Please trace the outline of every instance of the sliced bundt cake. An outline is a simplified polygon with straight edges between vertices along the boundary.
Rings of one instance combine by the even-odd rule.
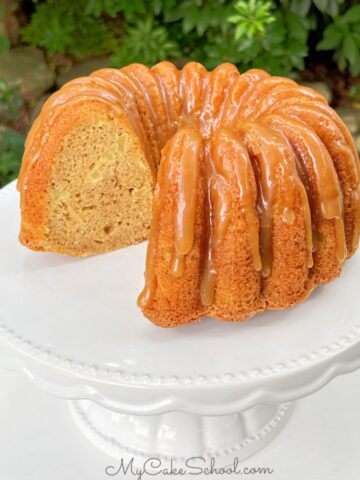
[[[339,275],[343,261],[354,253],[359,242],[360,209],[359,162],[353,141],[347,128],[321,95],[288,79],[272,77],[262,70],[252,70],[240,75],[233,65],[223,64],[210,73],[198,63],[189,63],[180,71],[169,62],[163,62],[150,69],[137,63],[121,69],[103,69],[69,83],[47,101],[28,136],[18,187],[21,194],[22,223],[20,241],[30,248],[80,256],[110,251],[149,238],[144,288],[138,302],[145,315],[158,325],[168,327],[183,325],[207,315],[233,321],[245,319],[262,310],[287,308],[305,299],[316,286],[330,281]]]

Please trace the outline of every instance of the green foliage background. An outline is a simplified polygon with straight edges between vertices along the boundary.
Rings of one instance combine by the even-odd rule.
[[[111,65],[119,67],[135,61],[150,65],[165,58],[176,59],[180,57],[201,62],[210,69],[225,61],[234,62],[242,70],[254,67],[266,68],[272,74],[291,75],[304,68],[304,59],[312,50],[330,50],[341,71],[349,68],[353,75],[360,74],[360,6],[357,1],[330,0],[139,0],[47,0],[35,2],[35,9],[29,25],[23,29],[23,41],[45,48],[50,55],[58,53],[69,55],[79,59],[92,55],[111,53]]]

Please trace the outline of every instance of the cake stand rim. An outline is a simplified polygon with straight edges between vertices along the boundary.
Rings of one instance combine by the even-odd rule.
[[[67,400],[91,400],[108,409],[121,413],[137,415],[154,415],[176,411],[207,416],[233,414],[263,403],[283,403],[292,402],[316,392],[338,376],[350,373],[360,368],[360,340],[335,355],[315,364],[310,364],[301,371],[284,373],[275,377],[259,377],[248,383],[220,385],[202,385],[198,384],[190,386],[180,385],[175,386],[161,385],[156,386],[143,384],[133,385],[112,384],[71,374],[25,354],[0,339],[0,367],[15,371],[21,374],[36,386],[49,393]]]

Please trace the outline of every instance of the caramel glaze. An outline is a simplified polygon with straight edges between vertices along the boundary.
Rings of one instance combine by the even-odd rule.
[[[181,276],[184,268],[184,256],[190,252],[193,246],[196,198],[196,189],[199,178],[199,164],[198,160],[201,152],[202,137],[197,131],[185,127],[180,130],[181,140],[181,146],[173,145],[173,151],[169,152],[170,162],[172,157],[173,152],[178,149],[181,153],[181,160],[178,181],[178,193],[176,205],[175,226],[175,241],[174,239],[175,250],[172,268],[172,273],[176,276]]]
[[[264,122],[272,127],[274,130],[284,134],[288,139],[297,154],[296,159],[301,162],[300,171],[305,172],[304,178],[308,176],[314,180],[313,182],[305,182],[311,202],[313,223],[319,224],[319,219],[323,218],[327,220],[335,219],[336,251],[337,260],[341,263],[344,261],[347,255],[345,239],[345,234],[343,222],[343,197],[338,178],[331,158],[326,148],[314,131],[302,123],[289,117],[274,115],[268,118],[264,116]]]
[[[352,225],[348,230],[349,244],[356,246],[359,238],[359,189],[358,160],[346,129],[319,94],[288,79],[270,77],[264,72],[255,69],[239,76],[231,65],[223,65],[208,74],[200,65],[188,64],[180,73],[180,97],[183,102],[179,125],[190,125],[199,131],[204,139],[204,149],[207,161],[208,205],[207,209],[208,228],[207,245],[200,289],[202,304],[209,307],[214,303],[216,284],[216,266],[214,260],[214,252],[222,242],[228,225],[231,200],[229,181],[224,173],[221,154],[224,138],[233,140],[232,146],[239,156],[244,153],[238,146],[241,139],[246,147],[250,163],[258,182],[258,197],[256,217],[248,220],[250,227],[250,246],[255,270],[261,270],[263,277],[271,275],[273,258],[272,243],[272,229],[275,208],[285,223],[294,223],[296,195],[300,196],[306,232],[308,265],[309,271],[313,266],[313,252],[318,234],[319,219],[333,220],[336,239],[336,260],[341,264],[347,256],[344,224],[346,203],[344,199],[344,181],[339,182],[340,168],[336,169],[332,155],[340,157],[340,145],[332,146],[333,138],[331,132],[323,130],[323,121],[308,128],[306,119],[285,117],[276,113],[279,108],[302,106],[305,102],[322,106],[317,111],[327,115],[329,127],[338,131],[337,137],[343,139],[342,147],[346,150],[338,162],[348,170],[352,179],[351,206],[356,212],[352,217]],[[180,186],[178,202],[183,207],[188,202],[189,212],[194,212],[193,197]],[[175,254],[172,275],[181,275],[184,264],[183,258]],[[176,223],[176,237],[183,234],[185,225],[184,220]],[[237,175],[240,184],[245,184],[244,173],[235,168],[233,174]],[[215,132],[222,132],[222,141],[211,141]],[[285,190],[289,193],[281,196],[281,205],[276,190]],[[193,231],[186,228],[189,234],[188,250],[193,237]],[[250,202],[248,198],[245,210],[250,215]],[[152,302],[142,302],[141,307],[148,307]],[[189,172],[182,172],[181,178],[189,177]],[[314,182],[305,182],[307,174]],[[313,191],[309,191],[309,185],[314,185]],[[224,128],[230,129],[226,137]],[[182,162],[183,168],[191,164]],[[266,115],[273,109],[274,115]],[[243,190],[239,187],[239,196]],[[147,268],[147,286],[149,277]],[[179,248],[175,245],[175,253]],[[153,271],[151,277],[157,274]]]
[[[189,63],[180,71],[169,62],[162,62],[149,69],[137,63],[121,69],[105,69],[94,72],[91,76],[71,81],[46,102],[27,139],[18,189],[26,188],[27,176],[33,162],[37,161],[57,120],[66,109],[81,107],[92,101],[106,105],[114,114],[128,121],[137,135],[155,175],[158,170],[153,202],[153,218],[149,240],[144,289],[139,298],[141,308],[150,307],[156,295],[157,284],[156,271],[157,227],[166,195],[176,181],[176,211],[174,217],[174,249],[169,274],[179,278],[184,273],[186,256],[191,253],[194,240],[197,183],[199,179],[199,158],[206,157],[207,207],[207,235],[200,289],[202,305],[209,308],[216,300],[216,263],[213,256],[225,237],[233,204],[234,184],[248,228],[249,248],[254,270],[262,273],[263,279],[271,276],[273,260],[272,234],[275,215],[290,226],[295,220],[295,202],[300,199],[306,237],[309,277],[313,268],[313,255],[323,222],[330,221],[336,237],[336,258],[339,265],[357,249],[360,232],[360,180],[359,161],[354,143],[347,128],[321,95],[288,79],[269,76],[265,71],[253,69],[240,75],[232,64],[223,64],[210,73],[198,63]],[[254,194],[250,187],[249,173],[256,178],[258,195],[254,206]],[[227,157],[240,159],[230,164]],[[173,167],[175,156],[177,168]]]
[[[308,269],[313,266],[312,253],[313,248],[310,211],[304,186],[300,179],[296,165],[295,157],[287,142],[272,130],[259,123],[243,123],[243,129],[245,141],[250,155],[253,159],[253,166],[258,183],[258,209],[260,221],[260,239],[262,263],[262,273],[265,278],[270,275],[273,261],[272,240],[272,233],[275,208],[285,224],[293,224],[295,219],[295,206],[296,196],[300,195],[307,236],[307,247]],[[279,203],[279,191],[287,192]]]
[[[184,258],[193,247],[196,199],[196,188],[199,177],[199,158],[202,153],[202,137],[197,131],[189,127],[183,127],[169,141],[163,151],[162,161],[159,168],[158,177],[153,199],[153,218],[149,238],[145,275],[146,285],[138,300],[138,304],[142,309],[154,299],[156,287],[156,277],[155,273],[157,241],[159,232],[158,227],[163,206],[171,184],[175,175],[178,174],[176,210],[174,224],[174,249],[171,272],[175,276],[181,276],[184,271]],[[174,160],[175,155],[177,159],[176,164]],[[177,163],[178,169],[174,170]]]
[[[206,149],[207,167],[206,178],[208,189],[207,207],[208,213],[207,217],[208,225],[208,242],[205,260],[205,264],[200,288],[201,298],[203,305],[209,306],[213,304],[214,299],[216,276],[216,268],[214,260],[214,251],[222,243],[228,225],[231,206],[230,188],[223,171],[223,159],[216,145],[212,145],[207,141]]]
[[[211,306],[214,300],[216,277],[216,265],[214,259],[216,249],[220,247],[226,234],[233,202],[233,191],[232,184],[235,184],[235,190],[240,202],[242,213],[246,219],[250,249],[253,266],[256,271],[262,271],[262,260],[260,255],[259,234],[259,221],[254,200],[254,192],[250,179],[253,172],[250,158],[244,142],[240,137],[224,127],[220,127],[216,132],[213,138],[206,144],[208,196],[208,228],[207,249],[203,276],[200,291],[203,305]]]

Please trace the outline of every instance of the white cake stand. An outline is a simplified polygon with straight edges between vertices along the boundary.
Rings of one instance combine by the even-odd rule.
[[[136,306],[136,298],[143,283],[145,244],[92,258],[76,259],[28,251],[17,242],[19,223],[18,196],[13,183],[0,191],[0,362],[2,366],[22,372],[33,384],[68,401],[74,419],[85,435],[99,448],[113,457],[143,464],[146,458],[155,457],[163,462],[183,462],[189,457],[215,458],[218,465],[231,464],[236,456],[240,460],[253,454],[273,439],[285,424],[293,408],[293,401],[314,392],[338,375],[350,372],[360,367],[360,312],[359,287],[360,255],[348,262],[340,279],[318,290],[304,303],[289,311],[265,313],[241,324],[230,324],[208,319],[181,329],[162,330],[154,326],[143,317]]]

